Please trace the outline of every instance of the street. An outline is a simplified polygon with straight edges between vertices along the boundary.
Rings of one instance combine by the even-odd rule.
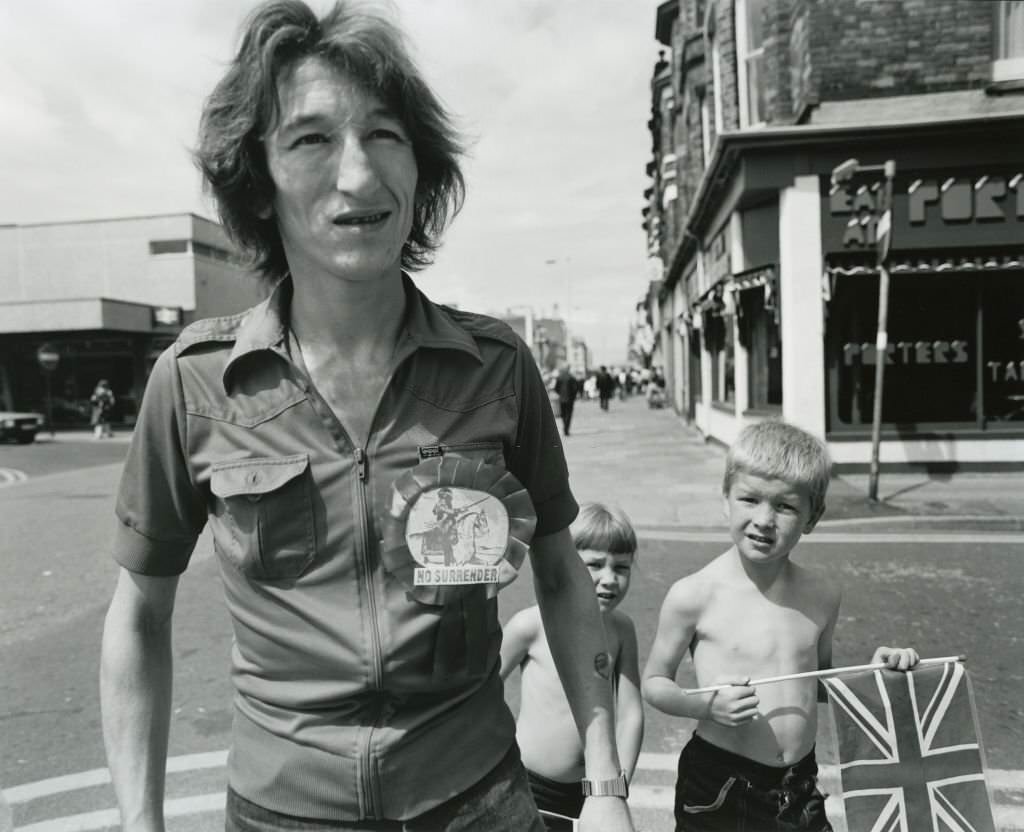
[[[113,792],[106,777],[98,705],[97,672],[101,626],[117,569],[107,553],[123,442],[95,443],[83,433],[82,438],[0,449],[0,467],[26,474],[0,489],[5,580],[0,585],[0,784],[14,812],[15,828],[38,831],[105,829],[116,826]],[[835,483],[836,511],[799,545],[795,560],[828,573],[843,587],[844,599],[835,640],[835,665],[865,663],[879,644],[915,646],[922,656],[967,655],[1001,828],[1024,826],[1024,714],[1019,693],[1024,681],[1020,636],[1024,619],[1024,536],[1012,512],[1021,478],[1004,478],[1001,498],[991,481],[923,483],[916,490],[883,477],[883,493],[925,493],[919,505],[894,499],[889,513],[862,507],[853,485]],[[727,547],[719,495],[724,452],[684,426],[670,410],[650,410],[637,398],[612,402],[609,414],[592,402],[578,403],[572,435],[565,440],[576,499],[617,502],[630,514],[641,535],[641,546],[630,592],[622,607],[636,622],[642,667],[654,636],[659,606],[671,582],[703,565]],[[168,784],[171,830],[221,829],[224,763],[231,722],[231,695],[227,672],[231,637],[209,539],[204,536],[180,585],[175,622],[175,684]],[[631,799],[639,830],[670,829],[675,758],[693,727],[648,708],[643,752]],[[835,792],[834,741],[823,709],[818,747],[825,790]],[[532,584],[527,570],[502,594],[502,620],[532,602]],[[984,488],[993,516],[974,516],[971,488]],[[941,488],[946,512],[924,509],[929,488]],[[941,519],[964,513],[974,518],[958,525]],[[511,706],[519,701],[514,682],[508,690]],[[681,684],[694,678],[684,667]]]

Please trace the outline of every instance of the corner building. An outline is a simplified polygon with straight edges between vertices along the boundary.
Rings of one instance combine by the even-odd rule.
[[[89,424],[89,397],[99,378],[108,379],[118,400],[112,416],[116,423],[133,424],[144,386],[158,354],[172,343],[182,328],[196,319],[231,314],[258,303],[265,291],[256,277],[240,265],[234,248],[219,224],[189,213],[115,219],[0,226],[0,409],[50,411],[55,427],[73,427]],[[47,373],[36,357],[42,346],[59,357],[56,367]]]
[[[882,172],[861,170],[846,189],[831,187],[831,171],[852,157],[863,168],[895,163],[889,265],[891,278],[880,457],[885,467],[1024,468],[1024,232],[1024,0],[983,3],[947,0],[668,0],[657,9],[655,33],[664,50],[652,76],[652,150],[644,219],[650,255],[660,260],[663,278],[651,311],[675,409],[709,438],[728,444],[746,423],[779,416],[825,438],[840,470],[867,470],[870,454],[878,305],[877,239],[882,208]]]

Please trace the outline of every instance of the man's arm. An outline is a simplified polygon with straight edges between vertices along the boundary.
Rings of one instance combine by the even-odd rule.
[[[122,568],[104,626],[101,655],[100,688],[104,740],[113,783],[121,811],[122,828],[128,831],[161,832],[164,828],[163,802],[172,688],[171,625],[178,577],[150,577],[134,573]]]
[[[529,608],[516,613],[503,629],[500,653],[501,665],[500,674],[503,681],[515,670],[521,666],[536,636],[539,622],[534,608]]]
[[[536,595],[549,646],[582,740],[586,774],[589,780],[611,780],[618,777],[620,769],[616,746],[611,676],[613,669],[591,580],[575,549],[569,531],[564,529],[555,533],[535,538],[530,548]],[[618,797],[591,797],[586,800],[580,818],[580,827],[583,832],[602,830],[633,831],[626,800]]]
[[[616,737],[620,762],[631,782],[641,748],[644,728],[643,702],[640,693],[640,675],[638,663],[638,648],[635,628],[631,620],[623,614],[618,616],[620,649],[617,665],[616,706]]]

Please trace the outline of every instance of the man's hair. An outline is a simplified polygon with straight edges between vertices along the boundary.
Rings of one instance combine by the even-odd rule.
[[[576,519],[570,528],[576,550],[588,550],[605,552],[613,554],[627,554],[635,556],[637,548],[637,537],[628,516],[619,508],[593,502],[583,504]]]
[[[722,492],[727,495],[737,474],[741,472],[784,481],[807,488],[813,514],[822,509],[829,484],[832,464],[825,443],[800,428],[778,420],[770,420],[746,426],[728,450]]]
[[[324,59],[369,94],[376,96],[403,124],[409,134],[418,170],[411,231],[400,254],[402,267],[413,272],[429,265],[449,222],[462,207],[466,187],[458,159],[464,149],[450,117],[416,68],[398,26],[378,11],[351,0],[339,0],[321,19],[301,0],[269,0],[252,12],[245,22],[238,53],[204,105],[194,157],[208,189],[216,199],[221,220],[229,234],[249,257],[249,264],[271,282],[284,276],[289,271],[275,216],[262,217],[275,194],[262,139],[279,118],[278,80],[301,60],[312,56]]]

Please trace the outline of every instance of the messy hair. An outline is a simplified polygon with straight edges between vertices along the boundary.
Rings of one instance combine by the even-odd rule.
[[[635,556],[637,548],[637,537],[628,516],[619,508],[591,502],[583,504],[576,519],[571,527],[571,532],[576,549],[606,552],[612,554],[627,554]]]
[[[276,219],[265,214],[275,194],[262,139],[279,119],[278,81],[302,59],[316,57],[328,62],[366,92],[375,96],[402,122],[409,134],[418,170],[411,231],[400,254],[402,267],[413,272],[430,264],[446,227],[462,207],[466,189],[459,161],[464,148],[448,114],[414,64],[399,27],[379,11],[352,0],[339,0],[321,19],[301,0],[270,0],[254,10],[245,22],[238,53],[204,105],[194,158],[217,204],[220,218],[230,236],[249,257],[250,264],[271,283],[289,271]]]
[[[767,478],[777,479],[808,489],[812,512],[816,514],[823,509],[831,474],[832,465],[826,446],[822,441],[796,426],[777,420],[771,420],[745,426],[727,453],[722,493],[728,495],[737,473],[747,473]]]

